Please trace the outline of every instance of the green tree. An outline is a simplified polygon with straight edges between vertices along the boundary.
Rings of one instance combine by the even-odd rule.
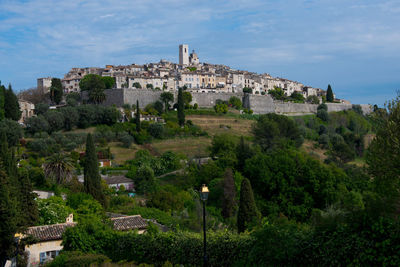
[[[302,144],[303,138],[298,127],[294,121],[286,116],[270,113],[272,114],[261,115],[258,119],[252,130],[255,136],[255,142],[260,145],[263,150],[268,150],[277,147],[293,146],[298,147]]]
[[[87,135],[86,146],[85,156],[84,163],[84,182],[85,192],[93,196],[93,198],[97,200],[105,206],[105,197],[102,190],[101,183],[101,177],[99,173],[99,165],[97,156],[92,136],[90,133]]]
[[[224,177],[223,186],[223,190],[222,211],[222,215],[224,218],[228,218],[232,216],[234,212],[235,204],[236,192],[235,183],[234,181],[232,169],[228,168],[225,172]]]
[[[58,111],[59,110],[50,110],[44,114],[45,117],[49,125],[48,133],[49,131],[49,133],[61,130],[64,126],[64,118],[63,113]]]
[[[35,108],[34,113],[37,115],[42,115],[46,113],[49,109],[49,105],[45,103],[39,103],[35,105]]]
[[[250,182],[247,178],[244,178],[241,185],[240,196],[239,208],[237,218],[237,222],[238,232],[240,233],[258,224],[260,216],[255,203],[252,188]]]
[[[332,89],[330,84],[329,83],[327,90],[326,97],[326,101],[329,102],[334,102],[334,98]]]
[[[274,87],[274,89],[273,90],[269,90],[268,93],[270,95],[275,99],[278,100],[283,100],[285,99],[284,90],[283,92],[282,88],[278,87]]]
[[[104,92],[105,86],[104,81],[103,81],[101,76],[94,74],[88,74],[83,77],[79,84],[81,91],[88,91],[89,101],[96,104],[102,103],[105,99],[106,97]]]
[[[186,91],[185,91],[181,94],[183,94],[183,98],[185,106],[191,105],[190,104],[192,100],[192,96],[190,92]]]
[[[19,176],[19,196],[18,201],[19,199],[20,220],[20,224],[26,226],[30,226],[34,225],[38,222],[39,218],[37,203],[35,200],[36,196],[32,191],[32,184],[29,177],[29,173],[23,170]]]
[[[168,109],[170,106],[169,102],[172,102],[174,99],[174,97],[172,93],[170,92],[163,92],[160,96],[161,101],[164,103],[165,111],[166,113],[168,110]]]
[[[229,104],[237,109],[241,109],[242,107],[242,102],[238,97],[234,96],[230,97],[230,98],[228,102]]]
[[[227,104],[223,103],[218,103],[220,104],[216,104],[214,107],[215,112],[218,113],[224,113],[224,114],[228,112],[228,108]]]
[[[184,103],[183,93],[182,88],[179,88],[178,93],[178,113],[177,111],[178,121],[180,126],[183,127],[185,123]]]
[[[62,198],[57,196],[53,196],[48,199],[38,199],[37,202],[39,213],[39,225],[47,225],[60,223],[64,223],[69,214],[73,213],[73,210],[67,206]]]
[[[72,107],[65,107],[60,110],[64,117],[64,129],[68,131],[72,130],[77,124],[79,120],[79,114],[76,108]]]
[[[135,117],[136,131],[139,132],[140,132],[141,129],[140,114],[139,102],[137,99],[136,110]]]
[[[308,104],[309,103],[314,104],[318,104],[320,103],[319,98],[315,95],[312,95],[308,96],[306,100]]]
[[[49,130],[49,124],[43,115],[38,115],[40,116],[31,117],[26,120],[26,128],[27,132],[33,134],[39,132],[48,132]]]
[[[72,160],[68,155],[59,152],[54,154],[48,158],[44,164],[44,172],[46,177],[51,179],[55,181],[56,183],[61,184],[62,184],[67,181],[71,178],[74,170],[74,165]]]
[[[146,84],[146,88],[148,89],[152,89],[150,90],[154,89],[153,84]]]
[[[247,93],[252,94],[253,89],[252,88],[244,87],[243,89],[243,93]]]
[[[142,165],[137,171],[137,173],[135,179],[135,184],[137,185],[136,189],[138,192],[147,194],[156,191],[156,182],[153,169],[150,166],[146,165]]]
[[[154,109],[157,110],[158,114],[162,115],[160,114],[162,114],[164,109],[163,104],[161,101],[156,101],[154,104]]]
[[[21,118],[21,113],[17,96],[14,93],[10,84],[7,90],[5,90],[5,104],[4,108],[5,112],[5,117],[11,119],[15,121],[17,121]]]
[[[15,246],[14,236],[17,231],[17,223],[18,219],[17,214],[17,207],[15,199],[13,199],[12,194],[12,188],[8,177],[4,170],[0,169],[0,266],[4,266],[7,260],[14,255]]]
[[[6,88],[2,85],[1,86],[1,81],[0,83],[0,120],[3,120],[5,117],[5,112],[4,108],[5,102],[5,92]]]
[[[103,80],[105,87],[105,89],[112,89],[114,86],[115,82],[115,78],[114,77],[110,77],[104,76],[106,77],[101,77],[102,81]]]
[[[373,183],[374,189],[381,197],[387,205],[393,208],[397,208],[400,196],[400,167],[398,163],[400,162],[400,151],[399,147],[400,139],[400,94],[396,99],[389,101],[387,105],[388,114],[383,121],[382,125],[368,149],[367,156],[366,158],[369,172],[373,177]]]
[[[236,147],[236,153],[237,163],[236,168],[241,172],[243,172],[246,160],[252,157],[253,155],[253,153],[249,145],[250,144],[245,143],[244,138],[245,137],[241,136],[240,140],[237,146]]]
[[[63,94],[63,90],[61,80],[57,78],[52,78],[52,80],[50,90],[50,99],[58,105],[61,102]]]
[[[141,84],[138,82],[134,82],[132,85],[132,87],[140,89],[141,88],[142,88]]]
[[[292,93],[290,97],[292,99],[296,102],[304,103],[304,95],[303,97],[302,93],[296,91]]]

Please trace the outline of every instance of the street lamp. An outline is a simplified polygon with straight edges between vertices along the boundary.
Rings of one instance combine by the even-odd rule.
[[[207,266],[207,262],[206,245],[206,218],[205,207],[205,203],[208,198],[209,191],[207,186],[204,183],[200,191],[200,198],[203,202],[203,223],[204,241],[204,255],[203,262],[204,266]]]

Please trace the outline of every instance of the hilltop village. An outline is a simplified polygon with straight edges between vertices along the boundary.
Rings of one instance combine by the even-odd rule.
[[[244,88],[252,89],[246,93],[264,95],[275,88],[281,88],[286,96],[290,96],[295,92],[301,93],[304,98],[315,95],[320,97],[326,94],[324,90],[305,85],[299,82],[277,77],[273,77],[267,73],[261,74],[245,71],[232,69],[228,66],[217,64],[201,63],[198,56],[194,50],[189,55],[189,47],[186,43],[179,46],[179,64],[163,60],[157,63],[150,63],[142,65],[135,64],[114,66],[115,65],[107,65],[103,68],[98,67],[72,68],[61,80],[65,95],[72,92],[80,92],[79,83],[84,76],[88,74],[95,74],[105,77],[111,77],[115,78],[114,88],[122,89],[123,88],[145,88],[149,89],[175,92],[180,87],[186,86],[189,91],[207,93],[242,93]],[[51,86],[52,77],[46,77],[37,79],[37,87],[47,92]]]

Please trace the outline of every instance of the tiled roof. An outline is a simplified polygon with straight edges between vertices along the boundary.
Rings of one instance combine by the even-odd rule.
[[[115,218],[111,218],[112,223],[113,221],[113,226],[114,230],[122,231],[138,229],[143,229],[147,228],[147,222],[139,215],[136,215],[132,216],[127,216]]]
[[[103,178],[106,182],[106,183],[110,185],[111,184],[129,183],[133,183],[133,180],[125,177],[126,176],[119,175],[121,176],[103,176]]]
[[[36,238],[40,241],[45,241],[58,240],[62,239],[62,236],[65,231],[68,227],[72,227],[76,225],[76,223],[64,223],[60,224],[46,225],[41,226],[29,227],[27,230],[26,234],[32,236]]]

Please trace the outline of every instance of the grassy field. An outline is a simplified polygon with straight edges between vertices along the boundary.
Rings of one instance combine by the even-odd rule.
[[[117,164],[121,164],[125,163],[126,160],[130,160],[134,158],[135,157],[135,153],[140,149],[137,145],[132,144],[130,148],[125,148],[121,146],[121,143],[116,142],[112,142],[108,144],[110,148],[110,150],[114,157],[113,161]]]
[[[226,133],[239,136],[243,135],[244,136],[251,136],[251,127],[254,121],[245,119],[235,118],[224,116],[200,115],[190,115],[186,117],[187,120],[191,120],[194,124],[199,126],[206,131],[211,135]]]
[[[323,162],[327,157],[325,154],[327,151],[319,147],[315,147],[316,142],[314,142],[309,140],[305,140],[301,147],[304,151],[313,156],[314,156]]]
[[[96,127],[89,127],[85,129],[83,129],[77,128],[70,131],[64,133],[92,133],[93,135],[94,131],[95,133]]]
[[[187,137],[185,138],[177,138],[165,140],[155,140],[151,145],[152,148],[161,154],[167,151],[171,151],[184,154],[189,158],[198,157],[204,157],[208,156],[209,152],[207,150],[211,143],[211,138],[207,137]]]

